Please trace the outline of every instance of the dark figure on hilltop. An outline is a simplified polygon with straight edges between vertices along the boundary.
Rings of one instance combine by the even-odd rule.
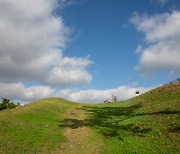
[[[179,79],[178,77],[177,82],[180,83],[180,78]]]
[[[117,97],[113,95],[112,96],[112,102],[117,102]]]

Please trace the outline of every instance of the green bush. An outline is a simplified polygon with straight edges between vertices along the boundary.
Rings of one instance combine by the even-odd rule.
[[[0,110],[1,110],[7,109],[14,108],[20,105],[19,102],[17,105],[12,102],[10,102],[10,100],[3,98],[2,99],[2,103],[0,103]]]

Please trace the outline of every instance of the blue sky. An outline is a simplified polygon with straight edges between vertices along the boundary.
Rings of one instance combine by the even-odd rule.
[[[133,97],[136,91],[143,93],[155,87],[163,84],[180,77],[180,63],[179,59],[180,55],[180,0],[34,0],[30,1],[26,0],[0,0],[0,97],[28,102],[52,96],[61,97],[77,102],[100,103],[106,99],[110,100],[112,94],[116,95],[119,101]]]
[[[67,7],[60,12],[64,18],[65,23],[69,26],[75,28],[73,36],[74,40],[69,44],[67,49],[65,50],[65,54],[69,56],[85,56],[89,55],[89,57],[94,63],[89,68],[90,73],[93,74],[93,79],[91,83],[88,88],[102,89],[107,88],[115,88],[120,85],[125,85],[130,84],[133,82],[138,82],[142,86],[153,86],[165,83],[179,76],[178,75],[170,77],[166,71],[161,72],[151,75],[153,76],[141,77],[140,74],[133,68],[138,65],[139,59],[139,55],[136,54],[135,51],[138,44],[146,45],[146,42],[144,40],[144,35],[136,30],[134,26],[128,21],[132,16],[133,12],[137,12],[140,14],[146,13],[150,15],[158,14],[166,12],[171,12],[172,9],[179,9],[180,3],[178,0],[167,1],[167,3],[163,5],[156,1],[141,0],[137,1],[128,0],[124,1],[114,0],[113,1],[107,0],[100,0],[96,1],[94,0],[90,0],[83,3]]]

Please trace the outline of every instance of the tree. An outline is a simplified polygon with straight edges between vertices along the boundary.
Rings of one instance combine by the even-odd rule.
[[[7,108],[11,109],[9,108],[14,108],[18,105],[16,105],[12,102],[10,102],[10,100],[3,98],[2,99],[2,103],[0,103],[0,110],[9,109]]]

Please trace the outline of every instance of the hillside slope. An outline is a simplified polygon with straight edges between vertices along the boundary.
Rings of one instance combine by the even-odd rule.
[[[180,140],[179,142],[180,134],[180,84],[176,84],[170,85],[163,86],[148,92],[144,94],[126,101],[116,103],[104,104],[102,105],[86,106],[85,105],[83,109],[89,114],[89,117],[84,123],[94,129],[101,134],[105,144],[104,153],[151,153],[180,153]]]
[[[93,153],[116,154],[136,153],[140,154],[165,153],[180,153],[180,101],[180,84],[175,84],[171,85],[166,85],[155,89],[139,96],[126,101],[106,104],[92,105],[72,103],[66,100],[58,98],[52,98],[46,99],[29,104],[19,108],[0,111],[0,153],[48,153],[89,154]]]
[[[62,141],[62,142],[66,140],[62,133],[63,128],[58,126],[59,125],[59,121],[64,119],[63,115],[64,115],[66,111],[72,108],[75,104],[63,99],[55,98],[49,98],[26,105],[22,107],[0,111],[0,153],[37,153],[39,152],[44,153],[48,153],[55,147],[56,143]]]

